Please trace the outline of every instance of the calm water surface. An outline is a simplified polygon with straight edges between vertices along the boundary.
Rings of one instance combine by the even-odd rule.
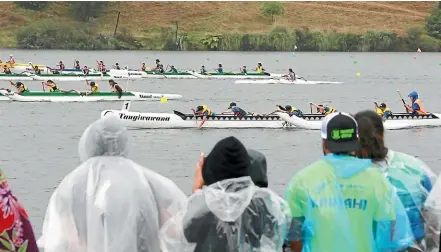
[[[279,53],[135,52],[113,51],[108,52],[60,51],[24,51],[0,50],[0,57],[5,60],[12,51],[18,62],[31,62],[41,64],[54,65],[62,59],[69,68],[75,58],[91,67],[95,67],[95,60],[104,60],[108,66],[117,62],[121,65],[128,65],[132,68],[139,68],[141,61],[152,67],[157,57],[165,64],[173,64],[179,69],[199,69],[202,63],[209,69],[215,68],[216,64],[222,63],[227,71],[237,71],[242,64],[251,69],[260,61],[269,72],[284,72],[290,67],[309,80],[327,80],[345,82],[338,85],[291,86],[287,85],[235,85],[233,80],[144,80],[129,83],[129,89],[136,91],[177,93],[183,95],[185,99],[164,104],[157,102],[134,102],[131,109],[146,112],[170,112],[174,109],[186,112],[200,104],[206,104],[215,111],[225,110],[231,101],[235,101],[246,110],[264,113],[272,112],[277,104],[291,104],[309,113],[309,102],[331,104],[340,111],[355,112],[373,107],[373,101],[386,102],[393,111],[400,112],[404,110],[396,90],[400,89],[405,97],[410,91],[417,90],[427,110],[441,112],[437,106],[441,95],[439,85],[441,78],[441,53],[321,53]],[[107,109],[119,109],[123,103],[26,103],[0,102],[0,127],[2,139],[0,147],[0,167],[6,172],[13,190],[28,210],[37,235],[41,234],[42,222],[49,197],[62,178],[79,164],[78,151],[78,141],[85,128],[100,116],[101,111]],[[190,129],[186,130],[131,130],[131,158],[142,165],[150,168],[170,178],[186,192],[190,194],[195,165],[201,152],[208,153],[215,143],[223,137],[234,135],[244,142],[246,146],[263,152],[267,156],[270,188],[281,194],[292,176],[299,169],[321,157],[320,138],[318,131],[245,129],[240,130]],[[386,132],[386,142],[390,148],[418,156],[425,161],[438,173],[440,169],[441,127]],[[84,88],[84,83],[60,82],[61,88]],[[28,82],[29,87],[34,90],[41,90],[41,82]],[[107,83],[101,82],[100,90],[108,90]],[[8,82],[1,82],[0,87],[7,87]]]

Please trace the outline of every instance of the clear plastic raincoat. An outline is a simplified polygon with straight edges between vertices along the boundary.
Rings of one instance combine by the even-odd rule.
[[[435,225],[432,214],[423,206],[432,188],[432,183],[437,179],[435,175],[425,163],[418,159],[409,155],[402,153],[389,150],[388,151],[385,161],[381,162],[376,162],[375,164],[385,176],[396,190],[397,194],[405,209],[409,219],[414,236],[415,241],[412,247],[418,251],[426,251],[426,239],[432,240],[429,230]]]
[[[108,117],[97,121],[87,128],[80,140],[79,151],[82,164],[64,178],[51,197],[48,205],[43,228],[43,235],[37,243],[47,252],[160,252],[159,235],[159,229],[167,220],[179,212],[186,204],[186,197],[180,189],[170,180],[133,162],[126,158],[127,152],[128,138],[126,129],[115,117]]]
[[[283,242],[291,220],[287,203],[277,195],[268,189],[257,187],[249,177],[242,177],[238,178],[223,180],[197,191],[190,197],[187,209],[166,224],[161,231],[161,244],[164,252],[194,252],[222,251],[247,252],[256,251],[267,252],[282,251]]]
[[[426,208],[431,214],[431,223],[435,223],[427,228],[427,237],[428,235],[427,244],[428,250],[426,251],[432,252],[436,252],[440,251],[440,245],[441,239],[440,235],[441,223],[441,176],[439,176],[428,197],[425,204]]]
[[[413,242],[413,235],[406,212],[397,195],[395,190],[377,168],[373,168],[371,160],[367,159],[359,159],[352,156],[329,154],[322,159],[312,164],[296,174],[288,187],[285,197],[289,204],[293,220],[292,226],[287,237],[288,242],[302,242],[302,252],[314,252],[318,251],[335,252],[351,252],[358,251],[369,252],[398,251],[408,248]]]

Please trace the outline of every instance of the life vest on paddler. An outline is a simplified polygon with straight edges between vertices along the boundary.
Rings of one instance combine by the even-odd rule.
[[[200,115],[202,115],[206,114],[206,116],[212,116],[213,114],[213,113],[210,109],[209,110],[207,105],[202,105],[202,110],[199,111]]]
[[[263,71],[263,67],[258,65],[256,69],[257,74],[258,73],[262,73]]]
[[[416,99],[412,105],[412,108],[416,107],[415,108],[417,107],[413,105],[418,105],[419,109],[418,110],[414,109],[415,112],[419,115],[425,115],[429,114],[427,113],[422,105],[420,100],[418,99]]]
[[[53,82],[54,86],[48,86],[50,92],[58,92],[59,90],[58,84],[57,86],[55,83],[54,84]]]
[[[294,116],[293,115],[298,117],[303,116],[303,112],[295,107],[290,107],[292,106],[288,105],[285,107],[286,113],[287,111],[290,116]]]
[[[29,92],[29,91],[28,87],[24,84],[20,82],[17,82],[16,87],[18,91],[22,86],[24,90],[23,92]]]
[[[319,108],[317,108],[317,112],[322,113],[324,115],[328,115],[332,113],[333,113],[338,111],[336,110],[330,106],[328,106],[325,104],[321,105],[318,105],[322,107],[324,112],[321,112]]]

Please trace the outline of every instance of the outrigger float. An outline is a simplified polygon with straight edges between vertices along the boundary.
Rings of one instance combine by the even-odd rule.
[[[394,113],[391,117],[384,121],[383,125],[385,129],[389,130],[393,130],[411,128],[415,127],[436,126],[441,126],[441,114],[435,113],[431,113],[427,115],[414,115],[407,113]],[[291,117],[285,113],[277,112],[276,114],[283,120],[288,123],[298,128],[310,130],[321,130],[321,121],[314,120],[308,120],[305,118],[293,116]],[[325,116],[319,115],[323,118]]]
[[[164,96],[168,100],[172,100],[181,99],[183,96],[176,94],[162,94],[154,93],[132,92],[123,92],[122,97],[118,98],[118,92],[107,92],[93,93],[86,96],[86,92],[70,91],[72,92],[25,92],[21,94],[17,94],[16,92],[11,92],[7,90],[0,90],[1,97],[5,97],[9,100],[21,102],[85,102],[108,101],[120,101],[124,100],[131,101],[160,101]]]
[[[302,79],[296,79],[295,81],[291,81],[286,79],[269,79],[267,80],[237,80],[236,79],[235,84],[277,84],[298,85],[307,85],[328,84],[340,84],[344,82],[321,81],[310,81]]]

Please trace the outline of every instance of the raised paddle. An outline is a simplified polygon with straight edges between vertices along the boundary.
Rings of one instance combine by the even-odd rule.
[[[406,105],[407,105],[402,96],[399,90],[397,88],[397,93],[398,93],[404,105]],[[407,114],[409,112],[408,108],[405,106]]]

